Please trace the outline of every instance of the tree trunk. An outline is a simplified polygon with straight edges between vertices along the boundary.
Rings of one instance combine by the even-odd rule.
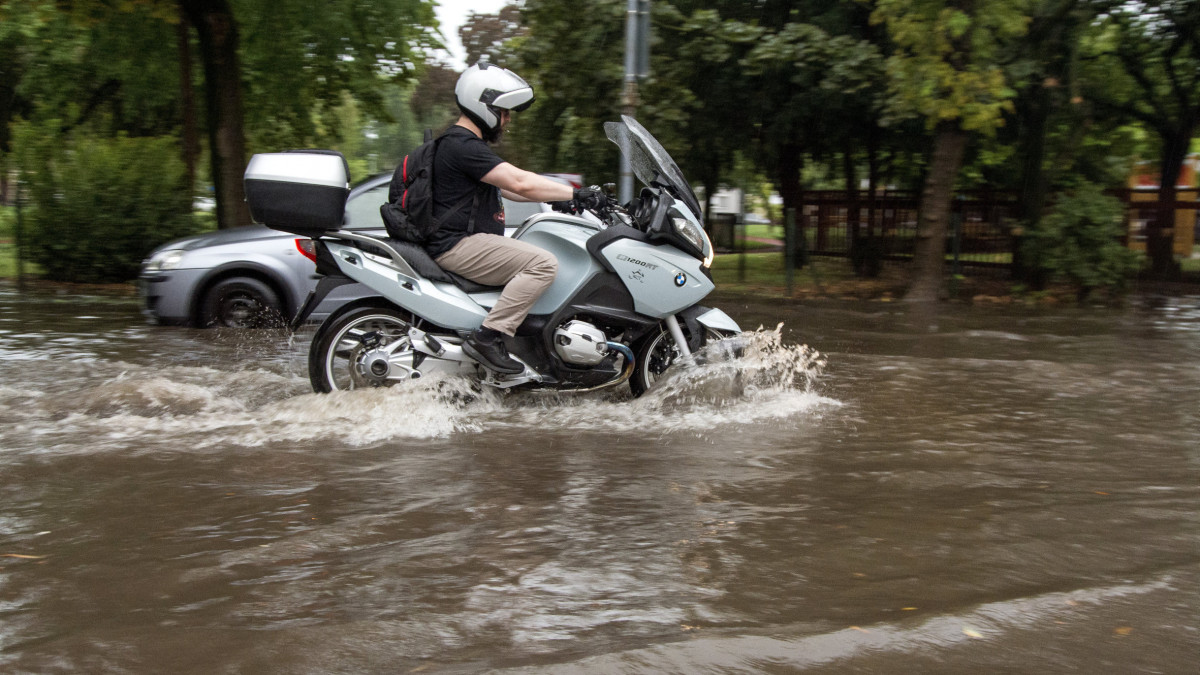
[[[1191,133],[1190,129],[1183,134],[1177,134],[1171,138],[1164,137],[1160,166],[1160,183],[1155,220],[1147,230],[1147,252],[1151,261],[1152,275],[1159,279],[1174,278],[1179,274],[1179,265],[1175,262],[1173,247],[1174,241],[1176,186],[1189,146]]]
[[[205,76],[205,95],[212,175],[215,191],[218,227],[222,229],[250,224],[251,220],[244,196],[243,179],[246,164],[237,26],[228,0],[181,0],[181,8],[197,31]]]
[[[180,64],[180,84],[182,116],[181,156],[185,164],[188,189],[195,190],[196,170],[199,153],[199,144],[196,115],[194,89],[192,80],[193,72],[189,23],[181,7],[177,33]]]
[[[867,236],[872,239],[876,236],[877,198],[879,171],[879,138],[878,127],[874,126],[868,137],[867,155],[868,175]]]
[[[941,123],[936,130],[930,165],[923,190],[914,253],[912,277],[904,299],[911,302],[934,303],[940,298],[942,287],[946,240],[955,180],[961,166],[968,135],[955,123]]]
[[[803,199],[801,183],[801,176],[803,159],[797,146],[789,145],[781,149],[777,181],[780,194],[782,199],[785,219],[789,209],[795,209],[796,219],[795,236],[792,241],[785,241],[785,245],[795,252],[796,267],[802,268],[807,261],[804,243],[805,239],[803,212]]]
[[[861,211],[859,201],[858,179],[852,151],[848,146],[843,153],[843,175],[847,197],[847,214],[846,221],[847,233],[851,243],[857,242],[860,237]]]
[[[1046,138],[1050,108],[1050,91],[1040,83],[1033,86],[1019,108],[1019,115],[1024,123],[1021,127],[1018,149],[1021,164],[1020,185],[1017,206],[1018,221],[1021,229],[1018,235],[1014,238],[1012,275],[1015,279],[1032,282],[1037,286],[1041,287],[1038,261],[1026,261],[1021,254],[1019,242],[1025,234],[1030,234],[1038,228],[1046,198],[1046,184],[1044,167]]]

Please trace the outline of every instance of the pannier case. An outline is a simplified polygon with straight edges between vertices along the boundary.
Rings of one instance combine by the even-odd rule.
[[[253,155],[247,167],[244,178],[246,197],[253,220],[274,229],[309,237],[317,237],[327,231],[340,228],[343,222],[346,201],[349,194],[349,174],[347,162],[341,154],[334,151],[306,150]]]

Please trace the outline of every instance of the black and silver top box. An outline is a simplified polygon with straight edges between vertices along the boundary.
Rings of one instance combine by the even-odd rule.
[[[350,191],[348,164],[339,152],[306,150],[254,155],[249,162],[244,177],[246,196],[253,220],[274,229],[310,237],[317,237],[327,231],[342,227],[346,201]]]

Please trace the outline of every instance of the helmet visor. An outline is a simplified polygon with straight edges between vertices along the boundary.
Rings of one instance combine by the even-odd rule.
[[[524,87],[519,89],[501,94],[492,101],[491,105],[498,108],[519,112],[525,110],[532,104],[534,97],[532,88]]]

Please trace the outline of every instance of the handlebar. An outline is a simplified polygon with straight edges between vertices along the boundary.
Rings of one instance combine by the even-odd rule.
[[[606,196],[604,204],[598,208],[586,209],[577,202],[573,200],[562,202],[550,202],[554,211],[576,215],[586,212],[591,213],[606,227],[617,224],[632,225],[633,219],[628,209],[612,197]]]
[[[622,205],[614,198],[608,197],[604,205],[598,209],[590,210],[606,227],[610,227],[614,225],[634,225],[634,221],[631,214],[626,207]]]

